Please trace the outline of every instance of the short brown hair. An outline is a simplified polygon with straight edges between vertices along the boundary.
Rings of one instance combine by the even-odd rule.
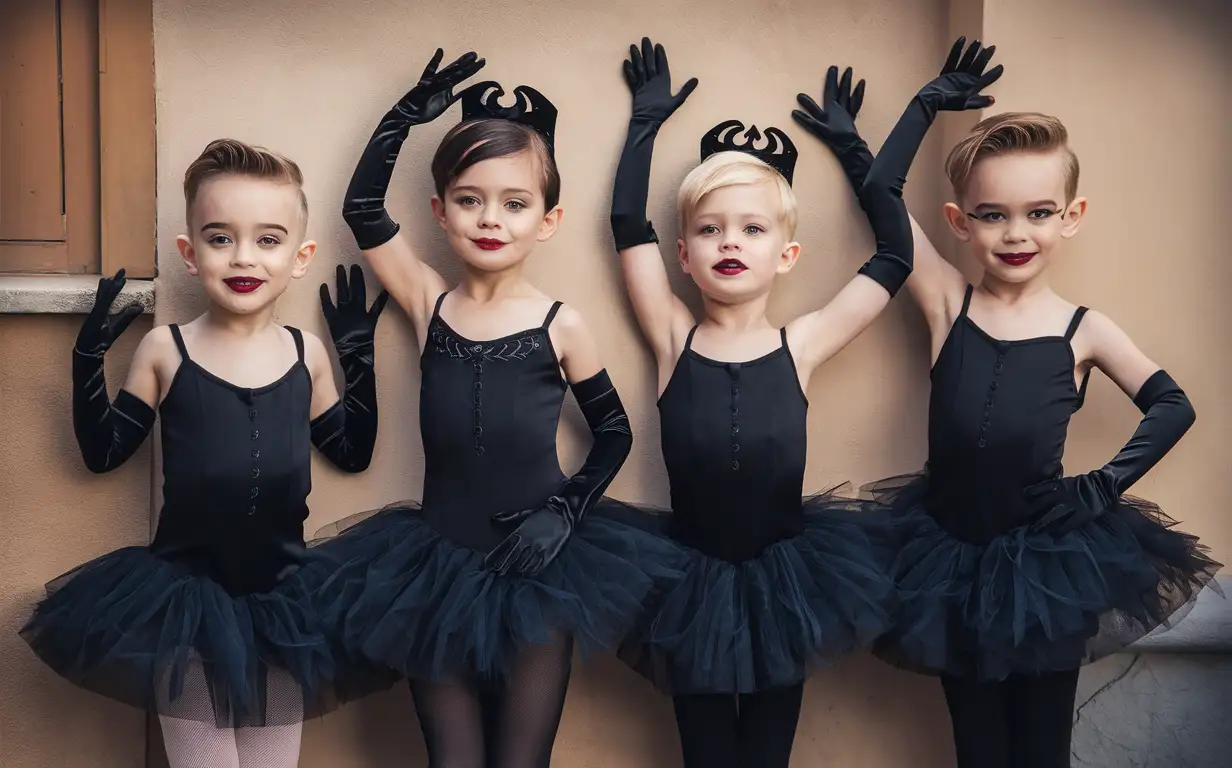
[[[189,166],[184,175],[184,190],[186,202],[186,214],[190,211],[202,185],[209,180],[224,175],[237,175],[295,186],[300,201],[301,213],[306,223],[308,215],[308,204],[303,188],[303,175],[298,165],[287,157],[259,146],[251,145],[235,139],[224,138],[211,141],[201,154]]]
[[[980,160],[1014,152],[1044,153],[1062,149],[1064,163],[1066,204],[1076,197],[1079,175],[1079,162],[1073,151],[1068,147],[1068,131],[1058,118],[1035,112],[1008,112],[989,117],[981,121],[961,140],[953,147],[946,161],[946,172],[957,197],[961,199],[973,168]]]
[[[552,152],[543,136],[527,126],[506,119],[486,118],[459,124],[450,130],[442,140],[432,160],[431,169],[437,196],[443,200],[448,186],[453,183],[467,170],[482,161],[529,152],[535,157],[541,172],[541,185],[546,210],[550,211],[558,204],[561,186],[560,174]]]

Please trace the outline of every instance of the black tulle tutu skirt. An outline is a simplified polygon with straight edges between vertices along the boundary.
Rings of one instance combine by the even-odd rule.
[[[893,506],[898,546],[893,572],[899,586],[900,610],[894,629],[878,641],[874,652],[891,663],[914,671],[999,680],[1011,675],[1070,670],[1119,650],[1184,615],[1204,585],[1219,589],[1213,578],[1222,565],[1211,559],[1196,537],[1174,529],[1175,523],[1153,503],[1127,496],[1101,517],[1060,538],[1022,526],[1008,530],[984,545],[962,541],[945,532],[930,515],[925,502],[928,480],[924,474],[891,478],[865,487],[872,497]]]
[[[685,553],[677,544],[655,532],[655,522],[638,518],[634,509],[604,498],[589,512],[559,556],[535,576],[501,575],[485,567],[485,553],[451,541],[425,522],[418,504],[405,502],[390,506],[370,516],[357,516],[320,531],[312,546],[346,563],[318,592],[316,602],[321,613],[337,629],[350,651],[414,679],[437,680],[458,677],[498,680],[509,674],[521,648],[551,642],[557,634],[569,635],[584,659],[615,648],[640,620],[644,605],[682,577]]]
[[[685,578],[652,607],[639,631],[620,647],[620,659],[670,695],[751,693],[801,683],[813,665],[829,665],[842,656],[866,646],[888,629],[894,614],[895,587],[888,575],[889,519],[880,506],[827,493],[804,499],[804,532],[771,545],[755,558],[736,564],[690,549]]]
[[[328,711],[340,703],[393,683],[393,676],[360,660],[352,660],[315,614],[310,599],[319,585],[337,566],[311,554],[304,565],[268,592],[233,596],[212,579],[192,572],[141,547],[127,547],[91,560],[48,584],[47,593],[20,634],[38,656],[58,674],[87,690],[170,717],[211,722],[221,728],[292,724]]]

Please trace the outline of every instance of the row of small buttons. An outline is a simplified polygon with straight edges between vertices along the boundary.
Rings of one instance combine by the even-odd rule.
[[[1005,350],[1005,346],[998,346],[998,352],[993,369],[994,377],[989,386],[989,392],[985,404],[978,445],[981,449],[987,447],[987,434],[990,428],[991,416],[991,411],[995,403],[995,394],[999,386],[998,379],[1003,371]]]
[[[254,444],[250,454],[253,462],[250,474],[252,479],[255,481],[260,477],[261,471],[257,461],[260,457],[260,449]],[[260,431],[255,425],[258,412],[256,406],[251,406],[248,413],[250,421],[254,423],[250,433],[251,440],[255,443],[260,437]],[[256,500],[259,494],[259,486],[255,482],[250,488],[250,506],[248,512],[250,516],[255,514],[257,510]]]
[[[731,446],[732,456],[730,466],[732,471],[738,471],[740,467],[739,457],[740,445],[738,436],[740,432],[739,412],[739,400],[740,390],[739,386],[740,370],[740,364],[728,364],[727,368],[731,381],[731,428],[732,442]]]
[[[482,420],[482,401],[483,385],[482,380],[483,370],[482,355],[483,349],[482,345],[473,345],[470,351],[476,354],[473,365],[474,376],[473,381],[473,422],[474,448],[476,455],[482,456],[485,451],[482,440],[483,431]]]

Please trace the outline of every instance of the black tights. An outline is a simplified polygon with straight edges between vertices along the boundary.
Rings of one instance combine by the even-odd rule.
[[[673,697],[685,768],[788,768],[802,701],[803,684],[743,695],[711,694]]]
[[[566,636],[556,636],[549,643],[528,647],[519,654],[509,678],[498,685],[482,685],[467,680],[411,681],[410,686],[427,747],[430,768],[548,768],[564,704],[571,669],[572,639]]]
[[[1069,768],[1074,703],[1079,672],[1075,670],[1034,676],[1013,675],[1003,682],[983,682],[947,676],[941,678],[951,716],[958,768]]]

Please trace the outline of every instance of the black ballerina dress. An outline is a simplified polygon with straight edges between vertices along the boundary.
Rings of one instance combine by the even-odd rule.
[[[485,556],[517,526],[492,523],[493,513],[540,507],[566,480],[559,465],[556,437],[566,386],[548,329],[561,304],[555,303],[540,326],[494,340],[472,341],[452,330],[439,313],[444,294],[437,300],[421,359],[420,422],[426,462],[423,502],[394,504],[367,518],[353,518],[318,533],[319,546],[347,563],[320,596],[323,611],[343,631],[348,648],[413,679],[434,681],[458,678],[497,681],[507,679],[521,648],[549,642],[553,633],[567,633],[585,658],[616,647],[639,617],[644,602],[678,576],[683,554],[675,544],[629,516],[624,505],[602,498],[576,528],[559,556],[535,575],[500,574],[485,565]]]
[[[310,487],[310,423],[311,377],[303,361],[303,338],[297,329],[289,328],[300,356],[279,380],[256,389],[238,387],[208,372],[190,358],[177,325],[169,326],[183,360],[160,407],[163,448],[164,501],[153,543],[119,549],[82,565],[53,581],[21,634],[38,656],[61,676],[86,689],[170,717],[212,722],[221,728],[291,724],[323,713],[348,696],[344,686],[357,682],[345,653],[331,638],[311,606],[311,596],[334,567],[306,552],[302,530]]]
[[[892,478],[867,486],[875,498],[893,504],[899,549],[892,571],[900,587],[901,611],[893,630],[877,642],[875,652],[887,661],[914,671],[994,681],[1017,675],[1069,671],[1124,647],[1162,625],[1190,603],[1220,568],[1194,536],[1172,529],[1175,524],[1152,503],[1125,495],[1106,514],[1059,538],[1046,531],[1032,532],[1023,488],[1063,475],[1062,458],[1069,420],[1083,402],[1086,380],[1076,387],[1071,341],[1086,309],[1079,307],[1064,335],[1003,342],[991,337],[967,317],[973,288],[968,286],[962,309],[944,344],[931,373],[928,465],[922,474]]]
[[[659,403],[662,447],[669,478],[672,509],[667,531],[690,552],[684,580],[661,598],[636,635],[620,648],[621,658],[665,692],[676,695],[754,693],[802,683],[811,665],[832,663],[839,656],[866,646],[887,629],[893,614],[894,585],[887,575],[886,520],[874,505],[828,492],[801,499],[806,459],[806,400],[783,330],[781,348],[755,360],[733,364],[706,358],[691,349],[694,328]]]

